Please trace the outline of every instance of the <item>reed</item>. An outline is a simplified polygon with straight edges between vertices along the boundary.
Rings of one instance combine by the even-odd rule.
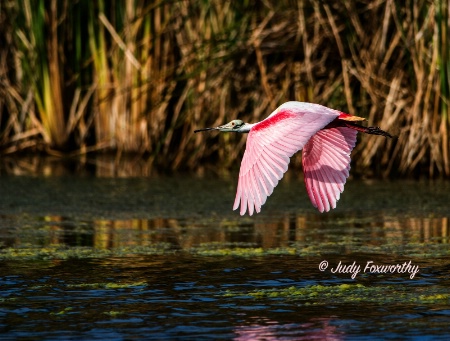
[[[39,126],[43,138],[46,143],[60,147],[64,144],[64,140],[60,133],[63,124],[62,115],[60,87],[53,88],[60,80],[58,72],[58,62],[52,49],[57,43],[55,28],[54,6],[48,10],[49,20],[49,36],[44,35],[44,22],[45,10],[43,1],[31,2],[26,0],[21,3],[23,10],[17,13],[17,18],[11,22],[15,34],[19,41],[14,52],[22,58],[16,59],[14,55],[12,59],[19,62],[21,70],[16,70],[17,81],[22,81],[28,84],[27,94],[32,93],[32,97],[40,116],[39,124],[35,116],[35,112],[31,110],[30,115]],[[26,102],[19,91],[3,89],[22,104]],[[23,130],[19,128],[19,133],[23,134]],[[26,121],[21,119],[22,123]]]
[[[448,132],[450,120],[449,110],[450,106],[450,48],[449,37],[450,8],[447,1],[441,1],[437,4],[436,27],[436,35],[439,36],[435,40],[437,48],[437,54],[440,84],[439,91],[441,95],[439,99],[441,120],[440,129],[442,148],[441,146],[443,161],[444,173],[448,175],[450,171],[449,135]]]
[[[362,0],[319,2],[310,0],[250,2],[196,1],[83,1],[5,0],[0,7],[0,40],[6,46],[1,50],[0,73],[0,147],[3,154],[26,150],[45,150],[50,153],[81,154],[94,151],[141,154],[151,167],[167,169],[199,169],[201,164],[216,170],[237,167],[246,139],[235,135],[192,134],[195,128],[218,125],[237,117],[250,122],[262,119],[284,101],[295,100],[316,102],[368,118],[369,124],[376,125],[399,136],[396,141],[363,136],[355,151],[354,174],[383,176],[403,174],[450,175],[449,116],[450,84],[449,7],[447,1],[382,0],[377,2]],[[299,166],[299,157],[292,162]]]

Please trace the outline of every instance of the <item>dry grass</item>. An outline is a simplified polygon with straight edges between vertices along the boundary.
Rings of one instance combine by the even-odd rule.
[[[262,119],[281,103],[288,100],[312,101],[368,118],[369,123],[398,135],[397,141],[363,135],[354,153],[354,173],[370,175],[423,174],[431,176],[450,175],[449,125],[450,63],[448,36],[449,10],[447,1],[426,1],[362,0],[319,2],[310,0],[266,1],[261,3],[212,1],[206,2],[161,0],[136,2],[116,1],[112,7],[107,1],[6,1],[0,7],[0,40],[5,47],[0,52],[0,148],[4,154],[27,150],[45,150],[51,153],[81,154],[93,151],[110,151],[142,155],[149,165],[170,169],[193,169],[208,165],[218,170],[238,166],[246,138],[234,135],[192,134],[195,128],[218,125],[237,117],[250,122]]]

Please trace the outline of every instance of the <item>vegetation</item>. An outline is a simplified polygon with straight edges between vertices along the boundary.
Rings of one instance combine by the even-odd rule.
[[[245,292],[235,292],[227,290],[224,295],[226,297],[252,297],[256,299],[279,299],[294,300],[302,302],[306,306],[316,306],[329,305],[330,301],[336,304],[346,304],[358,302],[370,302],[376,304],[394,304],[400,302],[404,304],[447,304],[450,300],[450,295],[441,290],[431,293],[425,292],[420,289],[411,291],[411,288],[400,288],[387,285],[366,286],[358,283],[359,284],[317,285],[310,285],[303,287],[291,287],[268,289],[262,289]]]
[[[429,1],[361,0],[335,1],[294,0],[257,2],[249,1],[196,1],[192,0],[114,1],[3,0],[0,5],[0,150],[5,155],[29,150],[65,155],[83,154],[94,151],[138,154],[146,158],[150,164],[171,169],[195,169],[199,162],[220,162],[220,167],[229,168],[239,163],[235,160],[243,151],[244,137],[225,134],[192,134],[195,128],[218,125],[237,117],[250,122],[262,119],[284,101],[293,100],[316,102],[367,118],[370,123],[398,135],[397,141],[363,136],[355,151],[354,171],[374,175],[419,174],[449,176],[450,170],[449,127],[450,73],[449,8],[446,0]]]

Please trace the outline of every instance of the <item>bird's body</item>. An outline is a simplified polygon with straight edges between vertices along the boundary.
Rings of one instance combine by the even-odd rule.
[[[234,120],[227,124],[216,128],[207,128],[194,131],[215,130],[230,132],[249,133],[245,152],[242,161],[240,170],[236,196],[233,209],[240,207],[240,214],[244,215],[247,210],[251,216],[255,210],[258,214],[263,205],[287,170],[291,155],[303,149],[302,159],[306,188],[312,204],[322,213],[336,207],[336,203],[344,189],[344,185],[349,174],[350,166],[350,154],[356,143],[356,138],[358,131],[370,134],[392,137],[390,134],[376,127],[364,127],[356,123],[365,119],[337,111],[318,104],[299,102],[286,102],[265,119],[260,122],[252,124],[245,123],[240,120]]]

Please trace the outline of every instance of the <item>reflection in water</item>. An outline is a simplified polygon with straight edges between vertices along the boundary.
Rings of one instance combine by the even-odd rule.
[[[153,175],[157,172],[151,161],[139,155],[121,155],[105,154],[99,153],[99,154],[75,156],[66,158],[31,154],[17,157],[5,156],[0,161],[0,174],[6,174],[19,176],[28,175],[61,176],[65,176],[69,174],[75,174],[79,176],[92,175],[99,177],[125,177],[148,176]]]
[[[0,334],[2,339],[71,339],[202,339],[206,336],[217,339],[283,339],[287,340],[328,339],[334,340],[363,337],[371,333],[377,336],[402,339],[402,334],[430,337],[435,333],[444,334],[448,329],[448,268],[449,232],[448,197],[450,182],[422,183],[402,181],[389,183],[349,182],[339,208],[328,214],[319,214],[311,208],[301,183],[284,178],[262,215],[241,217],[230,209],[236,185],[235,179],[215,178],[153,176],[149,178],[96,178],[90,173],[75,177],[62,172],[61,177],[0,176]],[[420,273],[412,280],[409,276],[362,274],[352,281],[348,273],[340,275],[319,271],[318,264],[325,258],[331,264],[372,261],[379,263],[402,263],[407,255],[420,266]],[[275,292],[288,292],[285,296],[253,297],[249,292]],[[321,295],[321,287],[340,292],[337,296]],[[246,248],[250,257],[228,257],[239,253]],[[43,169],[41,174],[56,174],[58,169]],[[293,296],[291,287],[306,294]],[[259,248],[272,251],[259,256]]]
[[[235,332],[236,336],[233,340],[240,341],[263,340],[272,341],[270,340],[291,339],[295,335],[295,340],[324,340],[337,341],[345,339],[343,332],[339,330],[336,326],[332,324],[334,319],[332,317],[328,318],[312,318],[309,322],[300,324],[281,324],[275,321],[265,319],[265,318],[256,317],[257,320],[264,320],[264,324],[253,324],[235,327]]]
[[[47,216],[40,218],[0,216],[0,243],[7,247],[35,246],[44,247],[51,245],[84,246],[100,249],[109,249],[125,247],[144,247],[164,243],[176,250],[186,250],[206,244],[212,246],[216,244],[222,247],[258,247],[266,249],[296,246],[302,248],[320,245],[322,251],[356,252],[359,247],[400,246],[429,243],[438,244],[449,244],[450,226],[448,217],[409,217],[401,219],[393,217],[389,217],[367,220],[353,216],[342,216],[319,220],[316,214],[293,215],[288,213],[277,220],[273,219],[269,222],[247,220],[241,223],[224,219],[220,221],[200,221],[196,219],[171,219],[167,218],[119,220],[97,219],[90,221],[76,221],[60,216]],[[15,229],[1,229],[13,222]]]

